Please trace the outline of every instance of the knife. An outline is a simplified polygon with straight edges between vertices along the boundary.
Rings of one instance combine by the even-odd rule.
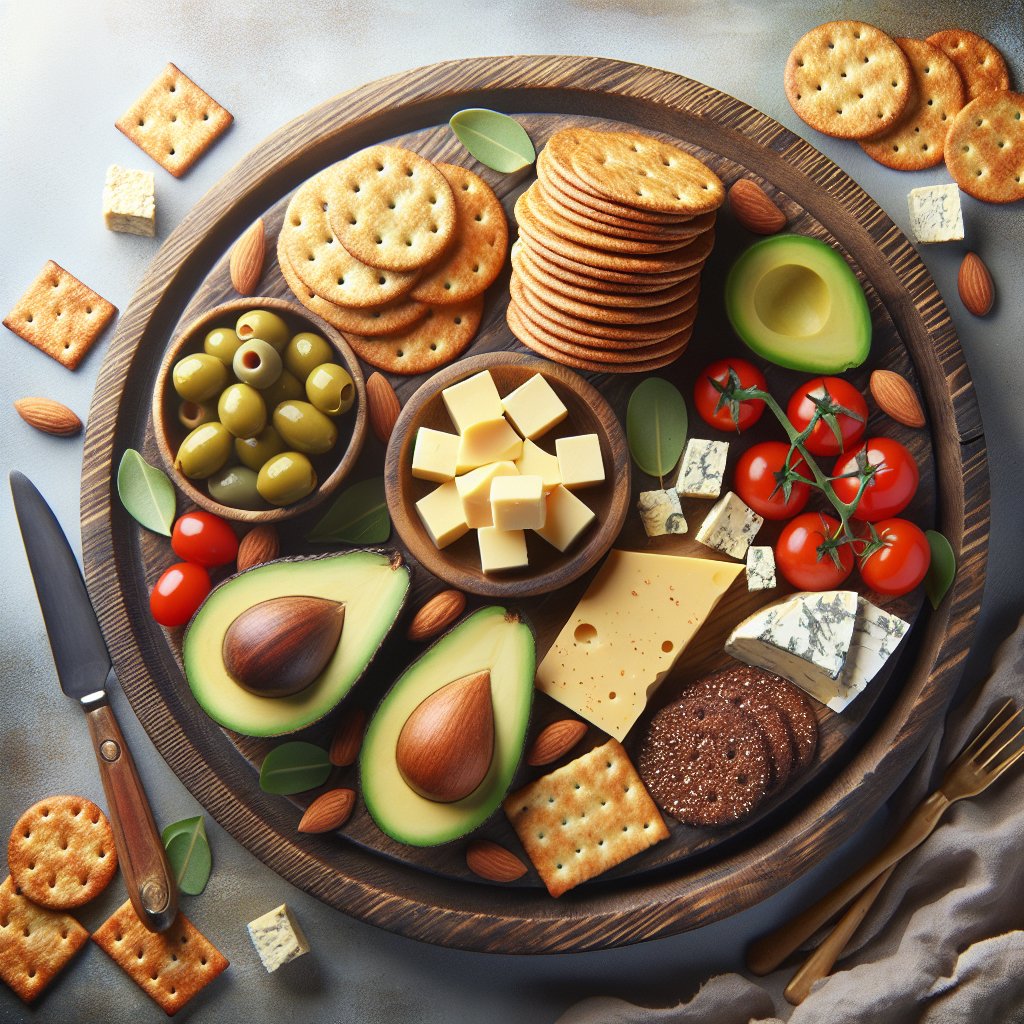
[[[98,762],[120,864],[133,907],[141,922],[152,932],[168,929],[177,915],[177,890],[157,827],[131,755],[107,698],[107,691],[116,678],[107,649],[74,554],[57,519],[41,494],[24,474],[13,470],[9,478],[16,512],[61,687],[67,696],[79,700],[84,710]]]

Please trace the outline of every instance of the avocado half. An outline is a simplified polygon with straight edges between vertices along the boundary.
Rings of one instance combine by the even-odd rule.
[[[770,362],[792,369],[819,374],[839,373],[864,362],[869,352],[872,333],[871,316],[861,284],[841,254],[820,240],[788,234],[769,237],[752,245],[734,262],[725,284],[725,308],[734,330],[749,348]]]
[[[382,700],[366,731],[360,755],[361,790],[366,807],[381,831],[399,842],[418,847],[435,846],[458,838],[480,825],[498,806],[510,786],[520,760],[526,736],[532,702],[536,662],[535,641],[531,628],[502,607],[490,606],[477,611],[440,638],[403,673]],[[488,772],[478,787],[467,797],[447,804],[421,796],[405,781],[397,765],[396,752],[399,735],[412,712],[430,695],[455,680],[485,670],[490,672],[494,720],[494,752]]]
[[[187,681],[198,704],[219,725],[245,735],[263,737],[275,736],[300,730],[326,715],[361,677],[400,614],[410,587],[410,571],[396,552],[355,550],[337,554],[277,560],[248,569],[222,582],[208,596],[189,624],[183,643],[183,660]],[[291,596],[321,597],[345,604],[344,624],[337,648],[321,674],[302,691],[286,697],[259,696],[241,687],[226,670],[223,653],[224,636],[232,622],[247,608],[270,599]]]

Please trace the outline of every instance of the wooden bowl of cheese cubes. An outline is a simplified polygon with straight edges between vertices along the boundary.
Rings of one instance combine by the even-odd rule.
[[[385,471],[388,506],[395,528],[412,555],[430,572],[453,587],[482,596],[510,599],[552,592],[582,575],[610,549],[624,523],[630,501],[630,463],[624,431],[614,412],[599,392],[569,368],[520,353],[492,352],[463,359],[436,374],[415,393],[402,410],[389,443]]]

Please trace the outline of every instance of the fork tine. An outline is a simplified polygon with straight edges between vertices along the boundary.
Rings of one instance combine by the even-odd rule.
[[[1012,699],[1007,699],[991,718],[983,726],[956,758],[955,765],[958,766],[981,755],[988,746],[998,738],[1021,712],[1015,709],[1013,714],[996,728],[996,723],[1007,710],[1013,707]]]
[[[1022,735],[1024,735],[1024,725],[1016,733],[1007,740],[984,761],[981,763],[981,767],[986,768],[1015,740]],[[1008,759],[1012,761],[1012,757],[1016,757],[1021,751],[1018,751]],[[999,766],[996,770],[1003,770]]]

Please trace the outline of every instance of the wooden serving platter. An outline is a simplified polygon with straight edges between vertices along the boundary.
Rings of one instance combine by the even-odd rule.
[[[206,195],[164,244],[124,316],[104,362],[89,419],[82,490],[82,527],[86,576],[122,686],[157,748],[194,795],[239,841],[287,879],[349,914],[413,938],[494,953],[578,951],[624,944],[697,927],[756,903],[791,881],[842,841],[891,793],[917,758],[952,698],[980,604],[989,526],[985,444],[970,376],[942,298],[908,240],[862,190],[819,152],[765,115],[700,83],[650,68],[585,57],[515,57],[449,62],[390,78],[331,100],[273,134]],[[180,632],[164,631],[149,618],[147,592],[171,559],[166,541],[137,527],[117,502],[113,479],[117,461],[128,446],[158,462],[148,409],[161,357],[180,327],[233,295],[226,257],[236,238],[260,215],[274,239],[289,195],[308,176],[368,144],[393,140],[432,158],[471,165],[494,186],[510,218],[514,201],[532,179],[532,169],[504,176],[479,169],[445,124],[456,109],[489,106],[519,117],[538,147],[559,127],[584,122],[664,134],[706,160],[728,184],[743,174],[763,185],[787,212],[790,230],[824,239],[841,250],[864,285],[876,338],[868,362],[848,376],[865,393],[870,370],[883,366],[906,375],[922,396],[929,420],[926,430],[903,429],[874,410],[868,432],[896,437],[912,450],[921,468],[921,486],[907,516],[948,536],[961,565],[954,586],[937,612],[919,594],[877,602],[914,622],[913,631],[883,675],[841,717],[821,709],[821,754],[812,772],[754,818],[719,832],[672,825],[672,838],[556,902],[532,873],[512,887],[484,883],[465,868],[463,842],[426,850],[404,847],[383,836],[361,808],[341,833],[312,837],[295,832],[303,803],[265,794],[258,788],[257,765],[272,742],[235,737],[217,728],[194,703],[180,668]],[[704,272],[701,311],[689,352],[661,373],[689,394],[695,374],[710,360],[745,352],[724,318],[721,287],[730,262],[753,240],[722,210],[715,249]],[[747,593],[740,578],[653,702],[655,708],[678,694],[688,681],[723,663],[722,640],[733,625],[768,598]],[[410,560],[415,575],[408,613],[348,702],[369,709],[418,651],[402,639],[410,613],[443,585]],[[553,594],[514,602],[536,632],[541,657],[590,580],[589,574]],[[508,271],[488,291],[482,327],[470,353],[522,349],[504,324]],[[708,504],[683,505],[692,525],[689,537],[646,539],[635,512],[628,516],[618,546],[715,557],[691,538]],[[586,374],[621,417],[636,377]],[[302,540],[323,509],[283,524],[283,554],[322,552]],[[728,471],[748,444],[782,435],[767,415],[732,445]],[[370,440],[350,480],[383,473],[384,447]],[[782,399],[807,376],[767,367],[770,390]],[[477,833],[520,849],[500,813]],[[531,735],[565,711],[538,694]],[[262,295],[291,297],[272,260],[259,287]],[[330,717],[301,736],[326,745],[335,719]],[[404,402],[425,378],[391,378]],[[693,416],[690,436],[719,437]],[[358,784],[353,768],[338,771],[334,784]],[[774,542],[780,526],[767,523],[757,543]],[[657,485],[635,470],[633,493]],[[537,776],[537,770],[521,769],[517,782]]]

